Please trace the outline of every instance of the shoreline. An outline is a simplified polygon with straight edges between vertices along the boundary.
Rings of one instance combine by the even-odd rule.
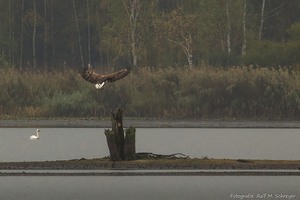
[[[125,126],[132,126],[136,128],[300,128],[300,121],[294,120],[289,121],[283,120],[197,120],[193,119],[189,120],[168,120],[164,119],[160,120],[156,119],[126,119],[126,117],[123,121]],[[7,120],[0,119],[0,128],[31,128],[35,127],[44,128],[107,128],[111,127],[111,119],[16,119],[5,119]]]
[[[80,159],[67,160],[47,161],[34,161],[12,162],[0,162],[0,170],[41,170],[45,169],[50,170],[85,170],[108,169],[123,169],[127,170],[132,169],[179,169],[181,170],[186,169],[214,169],[221,170],[219,169],[228,170],[260,170],[264,169],[285,170],[300,170],[300,160],[266,160],[222,159],[207,159],[191,158],[183,159],[185,158],[165,159],[141,159],[129,161],[119,161],[113,162],[106,158],[85,159],[84,158]]]
[[[0,176],[300,176],[300,160],[251,160],[207,159],[160,159],[124,161],[112,162],[105,158],[99,159],[90,159],[70,160],[50,161],[28,162],[0,162]],[[77,170],[83,170],[80,172],[74,172]],[[65,170],[70,172],[61,172]],[[100,170],[95,172],[94,170]]]
[[[300,176],[300,171],[298,172],[288,172],[290,171],[283,172],[261,171],[225,171],[221,172],[217,171],[215,172],[211,171],[207,172],[156,172],[77,172],[73,173],[57,172],[28,172],[22,171],[24,172],[0,172],[0,177],[3,176]]]

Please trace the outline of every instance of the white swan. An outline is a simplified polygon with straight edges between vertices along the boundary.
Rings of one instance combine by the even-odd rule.
[[[30,136],[30,140],[34,140],[39,139],[39,135],[40,131],[38,128],[36,131],[36,135],[32,135]]]

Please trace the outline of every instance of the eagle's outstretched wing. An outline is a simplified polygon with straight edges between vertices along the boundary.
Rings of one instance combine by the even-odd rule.
[[[130,73],[130,69],[126,68],[123,69],[109,74],[101,74],[94,72],[94,71],[89,64],[88,67],[84,68],[84,69],[81,74],[83,78],[87,81],[91,83],[96,84],[96,88],[99,89],[102,87],[103,87],[104,83],[111,82],[121,79],[126,76]]]

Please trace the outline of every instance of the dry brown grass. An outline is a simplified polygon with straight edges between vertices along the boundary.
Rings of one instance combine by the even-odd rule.
[[[243,119],[283,119],[298,118],[300,114],[300,80],[298,72],[286,67],[278,68],[268,68],[245,66],[224,68],[204,67],[191,69],[183,68],[174,68],[154,69],[146,67],[135,70],[127,77],[112,84],[107,85],[103,90],[97,91],[94,86],[84,81],[77,72],[70,70],[43,72],[18,71],[13,69],[0,70],[1,79],[0,84],[0,109],[2,118],[7,117],[16,118],[25,117],[29,118],[46,117],[107,117],[118,107],[122,107],[128,117],[149,118],[173,118],[228,119],[236,118]]]

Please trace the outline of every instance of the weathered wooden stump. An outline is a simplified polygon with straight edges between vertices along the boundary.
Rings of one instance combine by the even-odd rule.
[[[111,117],[112,125],[112,130],[107,129],[105,132],[106,137],[110,155],[110,159],[113,161],[131,160],[136,159],[135,140],[135,132],[136,132],[135,128],[131,127],[129,127],[125,132],[125,136],[124,133],[122,115],[123,113],[121,109],[118,109],[117,112],[112,114],[112,119]]]
[[[125,160],[133,160],[137,159],[136,153],[135,142],[135,137],[136,129],[133,127],[131,126],[125,131],[126,135],[124,143],[124,156]]]

